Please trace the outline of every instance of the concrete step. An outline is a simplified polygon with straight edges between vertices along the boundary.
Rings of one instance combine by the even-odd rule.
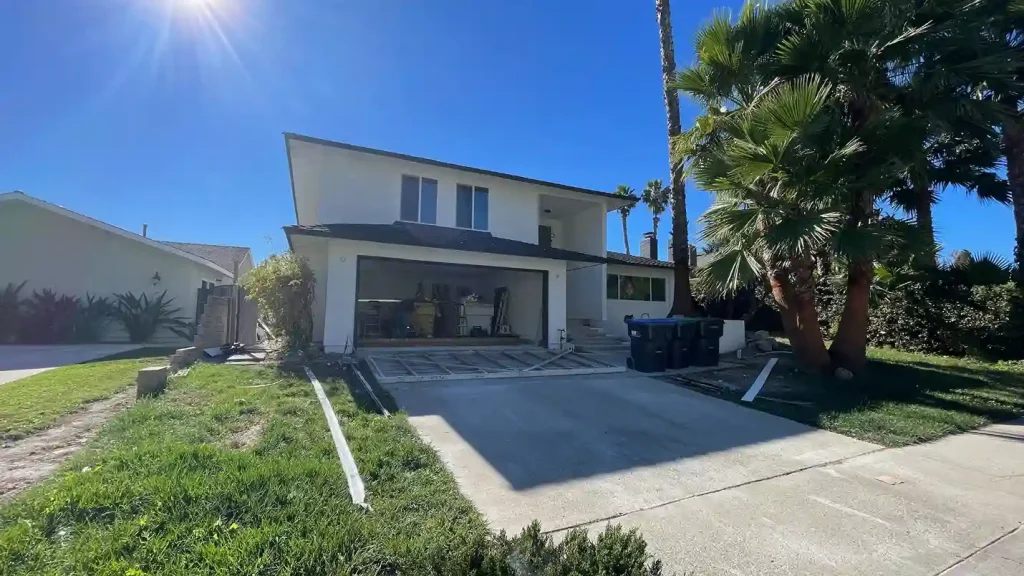
[[[586,352],[624,352],[628,353],[630,347],[628,343],[618,343],[588,344],[576,343],[577,349]]]

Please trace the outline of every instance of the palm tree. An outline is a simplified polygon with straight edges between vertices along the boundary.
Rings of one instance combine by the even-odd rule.
[[[815,294],[815,254],[835,250],[835,242],[845,224],[847,187],[858,182],[853,169],[863,145],[855,138],[845,141],[834,136],[843,132],[829,107],[834,88],[813,75],[776,85],[761,94],[751,106],[716,119],[717,137],[694,155],[690,168],[697,182],[717,197],[703,217],[705,240],[719,247],[698,273],[698,281],[711,293],[725,296],[767,278],[798,361],[806,368],[817,371],[830,371],[832,363],[819,326]]]
[[[672,233],[674,269],[674,287],[673,302],[670,314],[692,315],[694,309],[690,283],[688,228],[686,205],[685,178],[682,163],[673,161],[672,154],[672,143],[681,133],[678,90],[672,86],[676,70],[674,50],[674,44],[669,0],[655,0],[656,12],[659,29],[664,101],[666,108],[671,177]]]
[[[635,190],[627,185],[619,185],[615,192],[616,195],[631,201],[618,209],[622,222],[622,229],[625,251],[626,255],[631,255],[628,237],[627,223],[627,219],[632,209],[638,200]]]
[[[658,227],[660,222],[661,216],[671,203],[670,188],[663,186],[661,179],[656,179],[648,182],[642,193],[641,200],[648,206],[652,213],[654,239],[657,240],[658,236]]]

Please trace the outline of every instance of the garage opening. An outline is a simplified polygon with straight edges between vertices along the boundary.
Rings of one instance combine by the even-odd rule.
[[[359,347],[447,346],[484,346],[547,345],[547,272],[543,271],[413,261],[372,257],[359,257],[357,267],[356,340]]]

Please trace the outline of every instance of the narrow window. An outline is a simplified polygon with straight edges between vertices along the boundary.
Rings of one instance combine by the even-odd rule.
[[[420,222],[432,224],[436,224],[437,208],[437,192],[438,182],[432,179],[424,178],[421,181],[420,212]]]
[[[404,221],[416,222],[419,218],[419,178],[412,176],[402,176],[401,203],[400,219]]]
[[[472,216],[473,192],[472,187],[459,184],[457,188],[456,226],[462,228],[472,228]]]
[[[473,229],[485,231],[488,230],[488,215],[489,193],[487,188],[476,187],[474,192],[473,213]]]
[[[607,274],[607,299],[619,299],[619,279],[618,275],[612,274]]]
[[[657,302],[666,302],[666,280],[663,278],[651,278],[651,300]]]

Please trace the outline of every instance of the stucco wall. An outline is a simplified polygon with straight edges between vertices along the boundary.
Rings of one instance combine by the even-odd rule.
[[[173,306],[181,308],[180,315],[194,322],[197,292],[203,279],[217,283],[231,282],[220,273],[188,259],[97,228],[21,201],[0,202],[0,287],[28,280],[21,296],[30,296],[33,290],[49,289],[58,293],[83,297],[87,294],[110,297],[114,293],[132,292],[137,295],[145,293],[152,297],[167,289],[167,298],[174,298]],[[105,340],[112,342],[126,341],[126,336],[117,324],[110,324]],[[153,340],[157,343],[180,343],[180,339],[167,331]],[[152,278],[158,272],[161,280],[155,286]]]
[[[438,180],[437,205],[437,226],[455,227],[456,219],[456,183],[484,187],[489,189],[488,210],[489,231],[496,236],[537,244],[539,217],[539,195],[545,191],[542,187],[489,176],[295,140],[290,140],[293,182],[299,206],[299,224],[338,223],[366,223],[387,224],[399,220],[401,201],[401,177],[406,174]]]
[[[565,330],[566,274],[565,263],[561,261],[412,247],[333,239],[316,239],[327,245],[327,256],[323,282],[318,281],[317,292],[324,295],[324,308],[322,313],[314,309],[314,329],[322,325],[324,347],[329,352],[351,351],[355,336],[355,311],[357,263],[359,255],[413,260],[420,262],[435,262],[548,271],[549,280],[548,339],[550,346],[558,346],[560,330]],[[317,242],[298,242],[294,243],[296,252],[303,255],[316,252]],[[512,302],[513,308],[529,311],[529,307]],[[525,297],[530,287],[517,289]]]
[[[567,279],[568,303],[568,318],[598,321],[606,319],[608,313],[605,305],[606,293],[606,266],[580,262],[570,262]],[[571,217],[563,218],[562,225],[564,240],[563,247],[570,250],[604,257],[606,253],[606,216],[602,205],[596,205],[591,209],[582,211]]]

